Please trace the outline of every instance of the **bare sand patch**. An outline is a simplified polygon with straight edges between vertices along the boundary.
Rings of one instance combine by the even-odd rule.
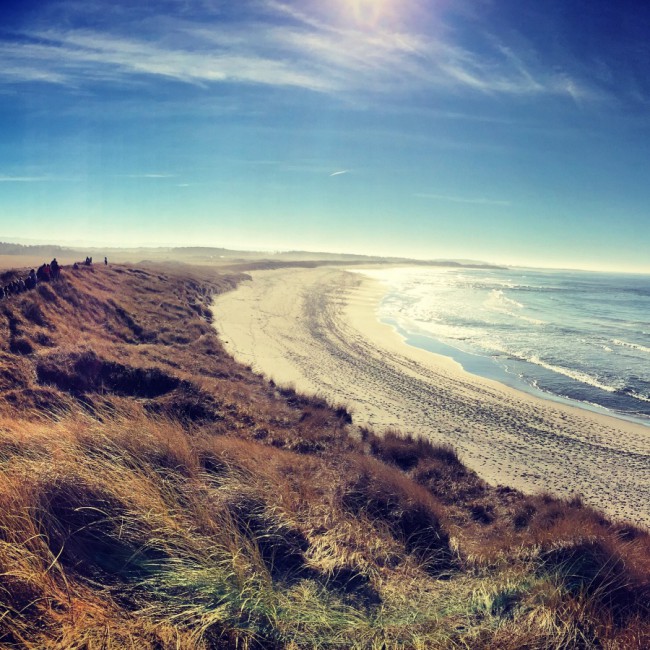
[[[406,345],[394,329],[377,321],[376,310],[384,290],[379,283],[357,273],[334,268],[298,269],[252,272],[253,281],[242,283],[237,290],[218,297],[213,307],[215,325],[228,351],[239,361],[282,384],[292,383],[300,391],[320,395],[335,403],[346,403],[353,413],[354,423],[380,431],[390,428],[422,435],[456,446],[464,462],[489,482],[508,485],[530,492],[549,491],[562,497],[580,493],[585,501],[611,516],[650,526],[650,427],[531,396],[495,382],[466,373],[454,360]]]

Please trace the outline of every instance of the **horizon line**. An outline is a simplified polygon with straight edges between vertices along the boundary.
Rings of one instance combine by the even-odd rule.
[[[429,262],[438,264],[446,262],[457,264],[470,265],[478,264],[493,267],[515,268],[537,270],[576,271],[644,275],[650,275],[650,267],[646,269],[634,269],[609,266],[603,267],[584,265],[574,266],[563,263],[547,265],[538,261],[525,263],[521,262],[494,261],[464,257],[422,257],[394,254],[384,254],[291,248],[247,248],[231,245],[222,246],[199,244],[157,243],[135,243],[130,245],[98,242],[89,240],[74,242],[63,240],[46,241],[27,238],[5,238],[0,235],[0,245],[5,244],[27,247],[48,246],[74,250],[85,248],[97,249],[95,248],[111,249],[120,251],[177,249],[190,248],[224,250],[239,253],[261,253],[275,255],[305,253],[311,255],[323,255],[348,257],[352,256],[369,258],[369,260],[383,260],[402,263],[412,261],[419,264]],[[0,252],[0,256],[11,256],[15,253],[4,253]]]

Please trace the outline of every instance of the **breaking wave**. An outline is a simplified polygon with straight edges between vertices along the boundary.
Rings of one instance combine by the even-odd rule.
[[[650,368],[648,362],[649,346],[646,338],[650,308],[650,277],[560,271],[457,269],[402,269],[366,272],[388,285],[388,294],[380,310],[380,316],[400,323],[405,332],[426,336],[465,354],[481,356],[493,360],[476,371],[508,383],[514,376],[524,390],[536,387],[547,393],[578,400],[586,404],[598,404],[612,411],[650,419]],[[495,375],[489,375],[492,367],[501,368]]]
[[[546,362],[541,360],[538,356],[534,355],[524,360],[544,368],[552,372],[563,375],[578,382],[594,387],[609,393],[614,393],[620,390],[620,387],[609,385],[599,380],[598,378],[579,370],[567,368]]]
[[[639,351],[646,353],[650,353],[650,347],[647,347],[640,344],[632,343],[623,340],[617,339],[612,339],[612,343],[617,346],[631,349]]]

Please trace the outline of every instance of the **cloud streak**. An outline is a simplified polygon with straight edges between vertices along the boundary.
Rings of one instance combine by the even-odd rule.
[[[287,3],[267,2],[259,17],[242,12],[239,20],[219,21],[212,16],[209,26],[196,19],[150,21],[149,32],[133,34],[127,20],[103,30],[53,28],[16,35],[14,39],[0,43],[0,57],[3,61],[0,77],[7,82],[44,82],[75,87],[88,83],[123,83],[133,80],[161,79],[204,86],[223,83],[239,83],[298,88],[329,94],[390,94],[415,91],[464,92],[503,95],[561,95],[583,99],[590,94],[580,82],[565,73],[550,72],[526,63],[521,55],[495,39],[480,49],[471,50],[454,41],[451,30],[425,35],[404,27],[367,29],[353,23],[327,22],[326,17],[298,10]]]
[[[65,32],[51,31],[31,34],[31,38],[40,42],[0,44],[0,57],[5,62],[0,74],[8,82],[29,81],[41,81],[76,86],[85,82],[109,82],[122,83],[132,78],[160,78],[191,84],[202,85],[227,82],[238,82],[279,86],[294,86],[322,92],[335,90],[335,85],[324,76],[310,72],[304,64],[284,61],[269,54],[224,49],[217,47],[192,51],[188,46],[171,48],[143,40],[88,31]]]
[[[130,174],[126,175],[127,178],[140,179],[165,179],[176,178],[176,175],[172,174],[162,173],[144,173],[140,174]]]
[[[0,182],[13,183],[21,183],[44,182],[64,180],[68,179],[62,179],[44,176],[40,177],[32,176],[18,176],[0,175]]]

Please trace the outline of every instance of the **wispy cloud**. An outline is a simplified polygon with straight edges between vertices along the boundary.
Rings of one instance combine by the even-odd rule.
[[[419,198],[458,203],[481,205],[488,205],[508,207],[512,205],[511,201],[484,198],[451,196],[442,194],[428,193],[416,193],[412,196]]]
[[[0,76],[9,81],[43,81],[74,86],[84,82],[125,82],[131,77],[160,77],[181,82],[202,85],[221,82],[242,82],[281,86],[296,86],[318,91],[334,90],[331,81],[308,70],[304,65],[263,54],[219,49],[193,51],[188,38],[187,47],[164,47],[159,44],[131,38],[102,34],[90,31],[68,33],[51,31],[29,35],[41,42],[0,44],[0,57],[4,63]]]
[[[164,173],[143,173],[139,174],[129,174],[123,175],[128,178],[141,179],[163,179],[176,178],[176,175],[172,174]]]
[[[336,171],[328,175],[331,177],[348,174],[350,173],[350,170],[339,170],[341,171]]]
[[[21,183],[41,182],[45,182],[57,180],[70,180],[68,179],[63,179],[46,176],[22,176],[0,175],[0,182]]]
[[[128,22],[115,23],[106,31],[54,28],[26,33],[0,43],[0,58],[3,62],[0,77],[10,82],[44,82],[76,86],[89,82],[123,83],[133,79],[161,78],[191,84],[242,83],[299,88],[334,94],[393,93],[412,90],[464,91],[508,95],[531,95],[550,94],[584,98],[589,94],[580,82],[565,72],[549,71],[494,38],[474,51],[457,43],[452,30],[439,29],[435,34],[422,34],[405,26],[365,28],[352,22],[346,25],[328,20],[325,14],[302,10],[290,3],[273,1],[258,3],[263,10],[257,17],[242,11],[239,20],[219,21],[213,17],[208,25],[197,19],[150,21],[147,32],[131,33]]]

